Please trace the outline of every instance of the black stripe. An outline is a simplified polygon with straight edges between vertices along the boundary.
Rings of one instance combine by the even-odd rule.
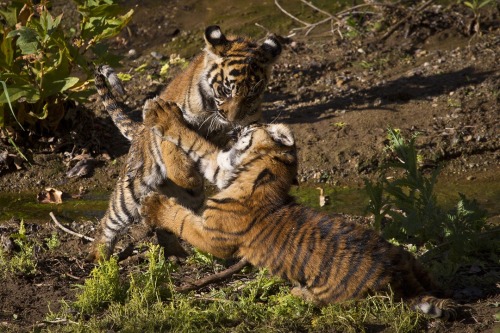
[[[185,150],[188,156],[189,155],[193,152],[194,145],[195,146],[197,144],[198,140],[194,140],[187,150]]]
[[[137,196],[136,189],[136,188],[133,183],[129,183],[128,186],[127,186],[130,192],[132,198],[138,207],[140,204],[140,196]]]
[[[184,227],[185,221],[188,215],[185,215],[182,220],[181,223],[179,231],[179,237],[183,238],[182,237]]]
[[[276,180],[277,176],[270,171],[270,170],[266,168],[267,169],[262,170],[259,174],[254,181],[253,185],[252,192],[253,193],[257,187],[264,185]]]
[[[246,63],[247,63],[247,59],[244,57],[238,57],[235,55],[234,59],[227,62],[226,66],[229,67],[237,65],[242,65]]]
[[[351,237],[349,242],[355,244],[355,246],[360,244],[361,248],[356,248],[358,251],[351,250],[351,256],[349,256],[349,269],[343,277],[341,281],[336,285],[334,291],[337,291],[329,296],[334,299],[345,293],[347,288],[344,288],[350,280],[355,273],[359,271],[359,266],[367,256],[363,249],[365,242],[369,242],[373,235],[373,230],[365,230],[361,237]],[[317,294],[319,295],[324,293],[324,292]],[[335,275],[338,273],[336,271]]]
[[[210,239],[213,241],[223,242],[227,242],[233,239],[225,237],[211,237]]]
[[[242,72],[240,70],[236,69],[232,69],[229,73],[229,76],[231,76],[235,77],[241,75]]]
[[[336,254],[340,244],[344,239],[345,235],[349,233],[354,230],[354,225],[348,224],[343,226],[341,230],[335,231],[330,240],[328,240],[328,248],[332,246],[331,250],[326,250],[323,255],[321,262],[321,266],[319,270],[320,274],[316,277],[312,283],[313,287],[318,287],[324,285],[328,280],[331,274],[332,267],[334,262],[337,266],[337,270],[340,265],[340,262],[334,261],[334,258],[340,259]]]
[[[261,244],[267,243],[267,241],[272,234],[275,229],[280,227],[284,218],[285,218],[286,214],[280,212],[275,210],[275,208],[271,208],[267,214],[266,218],[270,218],[271,215],[273,215],[273,223],[264,223],[263,228],[259,234],[255,238],[249,242],[249,247],[258,246]],[[267,229],[269,230],[265,233],[263,231]],[[281,228],[280,231],[284,231],[284,228]]]
[[[236,199],[232,198],[224,198],[220,199],[212,198],[208,198],[207,201],[212,201],[219,204],[234,203],[238,203],[240,202]]]
[[[356,288],[349,297],[350,298],[356,298],[361,295],[360,294],[361,290],[368,287],[366,284],[367,282],[372,276],[375,272],[378,267],[377,263],[372,263],[371,267],[370,268],[366,273],[361,281],[358,282],[358,286]],[[370,289],[375,286],[370,286],[369,285]],[[374,288],[375,291],[378,288]],[[375,285],[377,284],[376,282]]]
[[[218,165],[214,173],[213,178],[215,184],[217,180],[217,177],[220,171],[220,167]]]
[[[125,194],[126,188],[121,188],[121,190],[119,193],[119,198],[120,208],[122,212],[124,212],[127,217],[132,218],[135,216],[129,209],[129,208],[126,201],[126,192]],[[124,221],[126,225],[130,224],[130,222],[126,221]]]
[[[287,255],[291,251],[287,251],[290,247],[290,239],[294,240],[298,233],[306,223],[308,219],[308,215],[304,214],[304,210],[300,209],[294,209],[294,211],[288,213],[294,216],[295,227],[291,230],[287,229],[288,233],[285,240],[282,243],[272,263],[269,267],[275,269],[275,273],[281,275],[281,271],[284,264],[285,264],[285,260],[282,258]],[[276,239],[275,241],[272,243],[276,243]]]
[[[288,166],[293,166],[297,164],[296,158],[291,161],[279,158],[278,156],[273,156],[272,159],[281,163]]]
[[[208,72],[211,73],[218,68],[219,65],[217,63],[213,63]]]
[[[111,223],[106,223],[106,227],[114,232],[115,232],[115,234],[123,230],[123,226],[120,222],[122,221],[114,219],[110,216],[108,216],[108,222],[110,222]]]
[[[205,212],[206,214],[208,210],[220,211],[226,213],[230,213],[238,215],[242,215],[242,213],[241,208],[235,209],[229,209],[223,205],[221,206],[213,206],[207,203],[205,208]]]
[[[206,227],[205,225],[204,229],[211,232],[217,232],[230,235],[237,236],[242,236],[249,232],[259,220],[256,218],[254,218],[247,226],[245,229],[238,231],[232,231],[230,232],[222,230],[222,229]]]
[[[297,262],[302,254],[302,249],[307,246],[307,238],[310,234],[309,233],[310,230],[306,228],[302,228],[304,229],[300,236],[299,240],[297,241],[294,240],[295,245],[294,252],[295,252],[292,260],[289,264],[288,268],[290,273],[289,276],[304,286],[305,282],[299,275],[305,275],[299,273],[300,271],[296,273],[293,269],[297,266]],[[302,267],[306,258],[304,258],[300,266]],[[306,256],[307,258],[307,253]]]

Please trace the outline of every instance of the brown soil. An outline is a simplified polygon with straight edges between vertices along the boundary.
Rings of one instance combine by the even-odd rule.
[[[447,8],[432,6],[411,19],[385,41],[376,41],[382,33],[360,38],[340,39],[338,35],[319,30],[307,38],[301,33],[291,38],[274,70],[274,75],[264,102],[265,120],[288,123],[294,131],[299,149],[301,182],[324,182],[334,185],[360,185],[364,177],[371,177],[384,158],[387,127],[399,128],[406,136],[419,131],[417,142],[429,170],[441,163],[443,176],[448,179],[473,181],[479,179],[500,184],[499,150],[500,42],[499,9],[489,5],[482,16],[482,34],[467,35],[472,17],[463,5]],[[0,192],[38,192],[46,186],[56,187],[68,193],[76,193],[78,189],[111,191],[129,146],[103,112],[100,102],[95,98],[86,105],[73,107],[57,132],[47,136],[19,136],[17,143],[33,162],[16,172],[13,163],[0,166]],[[88,243],[57,230],[62,245],[54,251],[37,250],[37,273],[31,277],[13,275],[2,279],[0,291],[0,330],[30,330],[41,323],[50,308],[57,311],[60,299],[71,300],[74,295],[74,284],[82,284],[93,266],[83,262]],[[153,96],[169,81],[158,77],[160,63],[151,56],[152,50],[167,55],[169,42],[189,36],[198,46],[202,45],[201,25],[190,31],[188,16],[193,14],[194,1],[164,5],[161,11],[138,6],[128,34],[124,33],[112,43],[114,50],[125,54],[131,49],[137,50],[137,58],[125,57],[121,71],[125,72],[146,62],[150,64],[144,72],[131,72],[133,79],[125,84],[129,96],[126,103],[132,110],[139,110],[145,99]],[[463,293],[459,301],[472,307],[472,317],[428,330],[446,332],[493,332],[495,307],[500,301],[498,285]],[[71,158],[86,152],[96,159],[94,171],[84,178],[66,178],[65,172],[76,163]],[[37,221],[27,221],[29,236],[42,240],[55,230],[52,224],[37,224],[50,220],[44,215]],[[97,221],[79,221],[69,226],[83,234],[92,235]],[[9,235],[17,230],[19,221],[14,219],[0,226],[0,235]],[[0,150],[7,149],[12,152],[11,147],[3,143]],[[394,23],[402,14],[392,13]],[[141,1],[126,1],[128,7]],[[498,223],[498,216],[491,219],[492,223]],[[159,29],[159,25],[166,22],[166,28]],[[468,274],[485,274],[471,270]],[[490,269],[498,274],[498,266]],[[61,10],[56,1],[55,11]]]

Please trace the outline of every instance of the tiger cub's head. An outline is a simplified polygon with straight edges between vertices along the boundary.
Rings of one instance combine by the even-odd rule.
[[[230,149],[219,154],[217,162],[220,167],[227,170],[235,169],[244,170],[259,169],[266,170],[266,173],[275,175],[283,180],[287,186],[295,182],[297,173],[297,159],[295,142],[291,129],[285,125],[281,124],[253,124],[242,128],[238,136],[236,141]]]
[[[271,35],[260,44],[243,37],[227,37],[223,34],[218,26],[209,26],[205,31],[205,39],[206,43],[205,52],[206,84],[205,89],[212,94],[215,102],[216,120],[221,123],[242,126],[257,122],[261,119],[261,113],[260,106],[265,89],[269,80],[271,67],[281,53],[282,47],[277,37]]]

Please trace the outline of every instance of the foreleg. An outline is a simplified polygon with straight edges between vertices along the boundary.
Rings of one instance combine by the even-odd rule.
[[[210,253],[219,258],[228,258],[233,256],[236,251],[235,247],[223,237],[221,237],[220,231],[213,233],[211,229],[206,227],[206,222],[203,216],[196,215],[194,212],[178,204],[176,200],[156,193],[151,193],[143,198],[141,208],[141,214],[147,223],[152,226],[170,231],[182,238],[195,247],[203,251]]]

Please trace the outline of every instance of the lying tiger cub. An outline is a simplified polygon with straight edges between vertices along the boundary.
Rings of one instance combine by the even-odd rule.
[[[235,256],[244,257],[255,266],[266,267],[274,274],[287,279],[298,285],[291,292],[321,305],[362,297],[369,293],[388,290],[388,284],[396,297],[407,299],[418,310],[435,317],[454,315],[454,304],[451,300],[435,298],[432,293],[436,288],[429,275],[410,253],[387,242],[374,231],[348,221],[340,216],[330,216],[295,203],[288,193],[297,173],[296,149],[292,132],[283,124],[251,125],[243,128],[232,148],[226,151],[221,150],[186,126],[179,108],[173,103],[166,103],[157,98],[146,103],[144,113],[145,123],[157,135],[181,148],[195,161],[206,179],[217,185],[221,192],[209,198],[202,216],[178,204],[174,199],[155,193],[145,196],[140,213],[150,225],[167,229],[201,250],[222,258]]]

